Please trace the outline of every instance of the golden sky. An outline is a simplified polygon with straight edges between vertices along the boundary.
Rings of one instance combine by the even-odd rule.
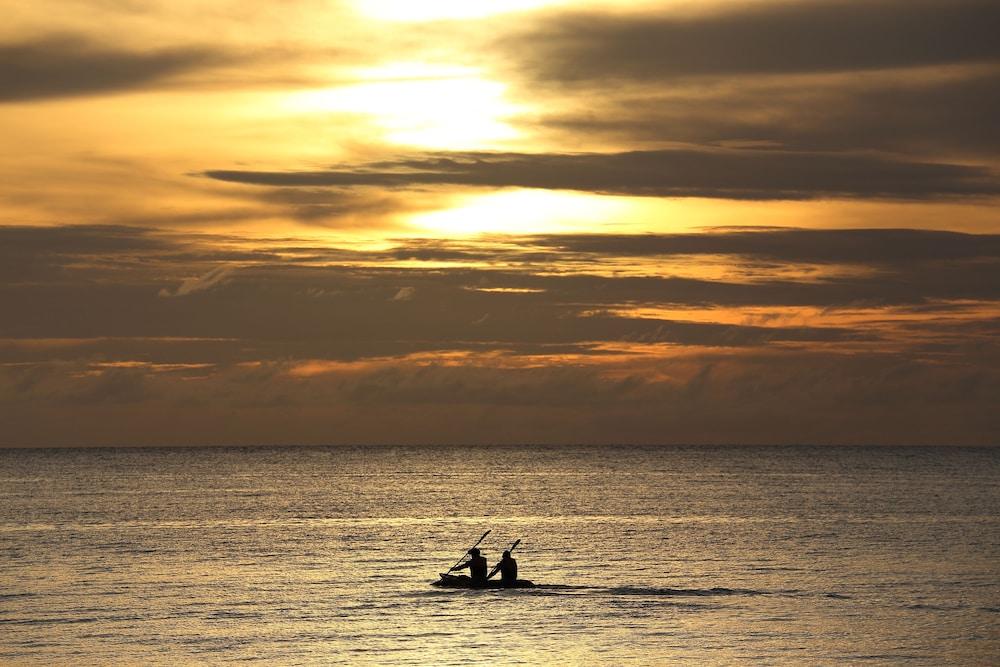
[[[356,0],[220,1],[43,0],[4,3],[0,40],[0,410],[5,426],[0,446],[143,444],[407,442],[875,443],[997,444],[1000,310],[1000,85],[999,6],[988,0],[451,1]]]

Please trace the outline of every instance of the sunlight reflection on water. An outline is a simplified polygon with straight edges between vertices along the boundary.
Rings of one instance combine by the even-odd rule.
[[[670,662],[811,664],[880,661],[896,664],[985,663],[1000,650],[996,632],[1000,550],[999,456],[993,450],[762,448],[440,448],[41,450],[0,452],[0,476],[8,494],[1,508],[0,661],[20,663],[217,663],[249,659],[286,664],[539,664],[642,664]],[[427,585],[489,526],[494,531],[482,545],[490,562],[517,537],[521,576],[545,585],[538,589],[476,591],[437,589]]]

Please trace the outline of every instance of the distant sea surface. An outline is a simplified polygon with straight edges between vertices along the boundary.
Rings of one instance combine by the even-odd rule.
[[[1000,665],[1000,449],[761,447],[360,447],[356,448],[232,448],[0,450],[0,665],[215,664],[254,661],[270,664],[365,665],[565,664]],[[481,546],[491,564],[515,538],[521,576],[544,585],[537,589],[476,591],[438,589],[428,585],[489,528],[493,531]]]

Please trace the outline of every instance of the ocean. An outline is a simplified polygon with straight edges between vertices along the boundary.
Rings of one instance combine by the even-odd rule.
[[[1000,665],[1000,450],[953,448],[729,447],[426,447],[66,449],[0,450],[0,665],[191,664],[259,663],[278,665],[676,665]],[[491,564],[516,538],[520,576],[541,586],[514,590],[452,590],[429,586],[489,528],[481,548]]]

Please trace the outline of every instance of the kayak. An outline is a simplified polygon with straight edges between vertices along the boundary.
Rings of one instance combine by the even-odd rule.
[[[528,580],[520,579],[516,580],[513,584],[505,584],[501,581],[497,580],[489,580],[484,583],[474,583],[469,576],[463,575],[453,575],[441,572],[439,581],[432,582],[432,585],[441,587],[458,588],[492,589],[515,588],[532,588],[537,585]]]

